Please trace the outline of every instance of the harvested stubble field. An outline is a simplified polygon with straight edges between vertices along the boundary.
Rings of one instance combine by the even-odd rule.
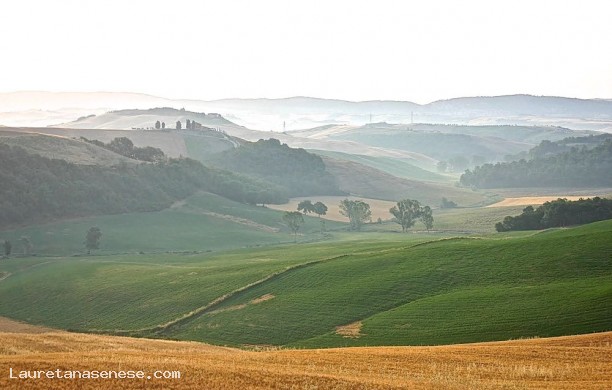
[[[606,389],[612,387],[612,332],[541,339],[529,339],[499,342],[430,347],[369,347],[316,350],[273,350],[254,352],[195,343],[54,332],[39,334],[2,332],[0,338],[0,388],[15,389],[94,389],[129,388],[232,389],[400,389],[499,389]],[[181,371],[181,379],[101,379],[97,380],[43,379],[9,379],[10,368],[16,373],[23,370],[142,370],[149,375],[157,370]]]

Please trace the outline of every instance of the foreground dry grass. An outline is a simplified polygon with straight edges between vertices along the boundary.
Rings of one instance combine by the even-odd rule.
[[[0,337],[0,388],[19,389],[101,389],[124,388],[237,389],[387,389],[400,388],[423,389],[524,389],[554,388],[559,389],[612,389],[612,332],[578,336],[437,347],[385,347],[315,350],[287,350],[252,352],[194,343],[53,332],[33,334],[1,332]],[[149,375],[158,370],[181,370],[181,379],[126,379],[84,380],[56,379],[11,379],[8,372],[12,368],[15,374],[23,370],[143,370]]]

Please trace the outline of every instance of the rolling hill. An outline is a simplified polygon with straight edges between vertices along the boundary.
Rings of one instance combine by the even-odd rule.
[[[386,240],[366,232],[357,240],[353,239],[235,251],[222,254],[134,255],[92,257],[11,259],[0,262],[0,271],[8,275],[0,284],[0,314],[31,323],[66,329],[204,341],[230,345],[283,345],[317,347],[376,345],[407,345],[461,343],[525,337],[543,337],[610,330],[612,289],[611,220],[569,229],[547,231],[536,234],[503,234],[476,239],[407,234],[388,235]],[[346,338],[347,326],[352,335]]]
[[[397,201],[408,198],[418,200],[423,203],[433,205],[438,205],[442,197],[453,198],[460,206],[473,206],[482,205],[494,201],[487,194],[457,187],[449,183],[439,183],[406,179],[397,177],[372,167],[352,161],[325,157],[324,161],[327,169],[336,179],[340,189],[354,196],[393,201]]]
[[[142,94],[102,92],[81,93],[27,91],[0,94],[0,124],[16,126],[42,126],[74,120],[80,117],[130,107],[141,109],[160,107],[184,108],[191,111],[217,112],[236,123],[255,129],[282,131],[284,121],[290,130],[308,128],[331,124],[344,124],[363,125],[373,120],[405,124],[414,122],[483,125],[524,125],[560,126],[569,128],[612,132],[612,101],[600,99],[579,99],[545,96],[515,95],[483,97],[466,97],[437,101],[422,105],[405,101],[372,101],[356,102],[306,97],[295,97],[279,99],[249,99],[191,100],[169,99]]]
[[[391,101],[352,102],[301,97],[278,99],[173,100],[138,94],[0,93],[0,123],[47,123],[49,127],[0,127],[0,247],[7,256],[0,257],[0,370],[67,369],[179,370],[181,379],[109,381],[22,381],[0,375],[1,388],[145,388],[476,388],[610,388],[612,357],[612,220],[565,228],[494,233],[494,224],[538,199],[510,199],[493,207],[481,207],[502,198],[496,194],[543,195],[609,193],[609,189],[533,188],[558,174],[557,164],[525,188],[478,191],[455,185],[463,157],[472,165],[504,159],[505,155],[526,156],[531,146],[534,159],[555,159],[590,186],[589,175],[608,178],[605,163],[611,144],[594,145],[608,136],[575,137],[591,133],[569,129],[612,131],[612,101],[518,95],[451,99],[423,105]],[[425,231],[420,222],[404,233],[388,211],[395,201],[408,197],[433,207],[434,229]],[[137,147],[153,146],[166,153],[144,164],[83,141],[80,137],[107,142],[127,136]],[[346,195],[371,202],[375,221],[351,232],[337,206]],[[330,211],[322,218],[306,216],[295,236],[283,220],[284,210],[295,211],[297,202],[305,198],[326,203]],[[84,235],[94,225],[103,232],[99,248],[86,255]],[[189,119],[205,127],[176,131],[174,124]],[[513,164],[512,178],[530,175],[529,165]],[[438,209],[443,196],[460,207]],[[166,130],[151,130],[157,121],[165,122]],[[269,208],[261,204],[286,202],[291,194],[291,202]],[[457,165],[446,170],[440,161]]]
[[[217,113],[211,113],[207,114],[166,107],[143,110],[135,109],[128,109],[112,111],[99,115],[91,115],[80,118],[75,121],[58,125],[52,127],[83,129],[101,129],[114,130],[137,129],[153,129],[157,120],[165,122],[167,129],[175,129],[175,125],[177,121],[182,122],[183,129],[187,120],[193,121],[194,120],[206,127],[215,127],[223,125],[234,125]]]
[[[98,140],[107,143],[118,137],[127,137],[133,142],[135,146],[142,147],[150,146],[158,148],[164,151],[167,156],[177,158],[181,156],[188,156],[189,154],[183,135],[179,132],[175,132],[156,130],[108,130],[86,129],[52,128],[24,127],[7,127],[2,129],[14,132],[29,134],[39,134],[60,137],[66,139],[78,139],[81,137]],[[223,141],[221,142],[226,143],[228,148],[233,147],[230,143]],[[58,153],[56,157],[61,158],[61,153]]]
[[[383,123],[374,123],[350,129],[342,127],[341,131],[336,132],[331,129],[326,129],[326,138],[334,140],[347,140],[375,147],[399,149],[408,152],[421,153],[437,160],[447,160],[453,157],[462,156],[470,159],[474,156],[479,156],[487,161],[496,160],[502,160],[505,155],[514,154],[528,150],[534,145],[526,142],[511,140],[490,135],[483,129],[478,136],[467,133],[453,132],[442,132],[434,130],[427,130],[415,129],[410,125],[402,125]],[[308,132],[297,132],[296,134],[302,136],[308,136]],[[314,133],[313,136],[320,137],[319,133]],[[474,129],[472,126],[465,129]]]
[[[290,148],[287,144],[282,144],[276,139],[258,140],[253,143],[245,142],[238,148],[227,150],[209,158],[206,163],[250,177],[258,178],[272,183],[285,189],[289,196],[330,195],[338,195],[343,193],[338,187],[337,180],[328,170],[326,165],[320,157],[303,149]]]
[[[53,136],[42,134],[19,131],[3,130],[0,131],[0,144],[12,146],[17,146],[32,154],[36,154],[48,158],[59,158],[72,163],[84,165],[96,165],[109,166],[121,164],[135,164],[134,160],[124,157],[112,152],[83,141],[60,136]]]
[[[93,226],[99,227],[103,234],[99,254],[132,253],[144,252],[149,253],[167,252],[208,251],[215,251],[292,242],[293,238],[289,230],[282,222],[282,213],[268,208],[243,204],[209,193],[198,193],[182,201],[175,202],[170,208],[159,211],[126,213],[115,215],[94,216],[68,219],[0,231],[0,238],[14,243],[14,254],[20,254],[24,252],[19,244],[21,237],[28,237],[34,248],[29,252],[39,255],[66,256],[84,254],[83,242],[86,231]],[[299,240],[311,240],[320,238],[320,224],[315,218],[307,217],[305,225],[300,228]],[[345,225],[330,221],[326,223],[328,229],[336,229]]]
[[[399,178],[422,181],[448,183],[456,179],[453,176],[435,173],[430,170],[421,168],[420,165],[424,165],[417,160],[398,157],[378,156],[363,155],[321,150],[311,150],[311,152],[317,154],[339,160],[349,161],[361,164],[369,167],[374,168]],[[428,168],[433,169],[431,165]]]

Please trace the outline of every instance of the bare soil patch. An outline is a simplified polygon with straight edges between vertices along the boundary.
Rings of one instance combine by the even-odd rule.
[[[347,325],[341,326],[336,327],[335,333],[342,336],[345,338],[358,338],[362,336],[361,332],[362,324],[361,320]]]
[[[251,304],[258,304],[272,299],[276,297],[272,294],[266,294],[262,296],[254,299],[249,302]]]
[[[241,304],[235,305],[220,309],[214,310],[208,313],[209,314],[214,314],[223,312],[232,311],[243,309],[247,307],[249,305],[258,304],[272,299],[276,297],[272,294],[266,294],[262,296],[254,299],[250,301],[246,304]]]

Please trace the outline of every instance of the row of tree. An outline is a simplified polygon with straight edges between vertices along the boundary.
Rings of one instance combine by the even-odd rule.
[[[563,199],[547,202],[535,209],[531,206],[526,207],[520,215],[516,216],[506,216],[502,222],[496,223],[495,227],[498,232],[502,232],[516,230],[536,230],[554,227],[562,227],[582,224],[609,219],[612,219],[612,199],[595,197],[591,199],[581,199],[577,201],[570,201]]]
[[[406,199],[399,202],[388,211],[394,216],[393,221],[397,223],[402,227],[402,231],[405,232],[419,220],[423,223],[428,231],[433,228],[433,222],[434,222],[432,210],[429,206],[423,206],[416,200]],[[340,214],[348,218],[351,230],[360,230],[364,223],[371,220],[371,212],[369,204],[360,200],[354,200],[344,199],[340,204]]]
[[[429,206],[423,206],[416,200],[405,199],[399,202],[388,211],[393,215],[395,222],[401,225],[403,233],[405,232],[419,220],[423,223],[428,231],[433,228],[433,224],[434,220],[432,210]],[[371,211],[369,203],[359,200],[351,200],[347,198],[340,202],[339,208],[341,214],[349,219],[350,230],[361,230],[362,225],[371,220]],[[288,211],[284,213],[283,220],[296,236],[299,229],[304,222],[303,215],[310,213],[315,213],[320,217],[327,214],[328,208],[323,202],[317,202],[313,204],[311,200],[304,200],[299,203],[297,207],[297,211]]]
[[[194,120],[187,119],[185,124],[185,128],[188,130],[201,130],[205,128],[202,124]],[[157,120],[154,127],[158,130],[160,129],[164,129],[167,127],[166,126],[165,122],[161,122]],[[181,130],[183,126],[182,127],[182,123],[180,120],[176,122],[175,126],[176,130]]]

